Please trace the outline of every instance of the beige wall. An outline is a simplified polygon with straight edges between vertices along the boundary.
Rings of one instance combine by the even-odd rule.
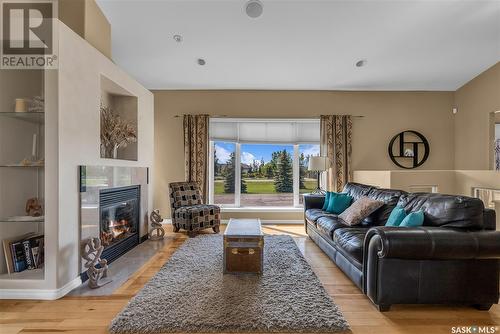
[[[455,169],[485,170],[493,168],[492,152],[493,142],[492,112],[500,110],[500,63],[496,64],[466,84],[456,91],[454,104],[458,107],[458,112],[454,117],[454,125]]]
[[[85,34],[84,38],[92,45],[110,59],[112,54],[111,49],[111,26],[110,24],[94,0],[85,0],[86,5],[85,8]]]
[[[387,145],[391,138],[400,131],[412,129],[422,132],[429,139],[431,151],[428,161],[419,169],[453,169],[453,125],[451,109],[453,102],[453,92],[351,92],[329,91],[153,91],[155,99],[155,173],[156,182],[154,200],[155,207],[160,209],[165,216],[169,216],[168,183],[184,179],[184,159],[182,129],[182,118],[175,118],[173,115],[206,113],[212,115],[225,115],[233,117],[314,117],[324,114],[342,114],[363,115],[365,118],[354,118],[353,129],[353,155],[352,162],[354,170],[385,170],[395,168],[387,153]],[[277,214],[275,219],[281,219],[282,215]]]
[[[110,24],[94,0],[59,0],[59,6],[58,8],[60,20],[102,53],[109,58],[111,58],[111,26]]]

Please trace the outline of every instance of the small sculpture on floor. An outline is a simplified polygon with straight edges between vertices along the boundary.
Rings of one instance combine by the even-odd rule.
[[[163,218],[160,214],[158,209],[152,211],[150,217],[152,230],[149,233],[149,239],[152,240],[160,240],[164,238],[165,232],[161,223],[163,222]]]
[[[82,245],[82,257],[86,262],[84,265],[87,270],[87,274],[89,279],[88,286],[93,289],[98,288],[112,281],[107,277],[108,273],[108,267],[106,259],[101,259],[101,257],[104,247],[101,243],[100,239],[96,237],[92,238],[88,238]]]

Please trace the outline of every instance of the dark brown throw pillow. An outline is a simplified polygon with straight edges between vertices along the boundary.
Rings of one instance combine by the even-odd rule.
[[[338,216],[339,220],[344,224],[350,226],[358,225],[367,217],[372,213],[379,208],[384,205],[384,202],[375,200],[365,196],[363,196],[356,201],[348,208]]]

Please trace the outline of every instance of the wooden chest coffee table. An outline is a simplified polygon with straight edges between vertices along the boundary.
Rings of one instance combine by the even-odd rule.
[[[223,236],[223,245],[224,249],[223,254],[224,273],[254,273],[261,274],[263,270],[264,238],[261,228],[261,224],[260,219],[235,219],[231,218]]]

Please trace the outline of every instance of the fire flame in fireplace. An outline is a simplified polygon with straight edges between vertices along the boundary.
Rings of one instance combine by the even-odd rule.
[[[131,227],[129,222],[124,219],[118,221],[114,220],[108,220],[108,228],[104,231],[101,232],[101,240],[104,245],[108,245],[117,239],[126,235],[126,233],[130,231]]]

